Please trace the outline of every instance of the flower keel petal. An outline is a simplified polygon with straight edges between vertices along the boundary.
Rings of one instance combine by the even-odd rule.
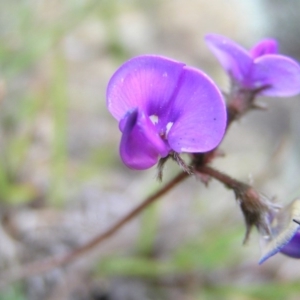
[[[144,113],[134,109],[127,113],[123,120],[121,120],[122,124],[121,128],[123,132],[120,147],[120,155],[124,164],[133,169],[141,170],[149,168],[156,164],[159,156],[166,157],[170,149],[157,133],[156,129],[148,117]]]

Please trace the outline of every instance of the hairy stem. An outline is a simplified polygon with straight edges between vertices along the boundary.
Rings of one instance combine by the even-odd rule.
[[[196,170],[201,173],[208,175],[224,184],[227,187],[231,189],[235,190],[242,186],[245,186],[246,184],[231,177],[209,166],[205,165],[201,166],[197,166]]]
[[[202,166],[198,166],[197,169],[198,172],[208,175],[214,178],[222,183],[227,187],[233,190],[235,194],[236,198],[239,202],[241,210],[244,216],[246,227],[246,232],[243,244],[245,244],[249,238],[250,233],[253,226],[257,227],[258,231],[263,235],[270,236],[271,234],[270,224],[269,220],[274,211],[278,209],[278,206],[274,205],[268,198],[260,193],[251,186],[247,184],[240,181],[234,179],[229,176],[214,169],[206,165]]]

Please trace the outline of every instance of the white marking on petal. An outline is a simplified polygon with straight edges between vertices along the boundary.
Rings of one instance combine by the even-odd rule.
[[[183,147],[180,149],[180,153],[183,152],[192,152],[190,147]]]
[[[169,132],[173,125],[173,122],[169,122],[166,126],[166,136],[167,136]]]
[[[163,77],[168,77],[168,76],[167,72],[164,72],[163,75]]]
[[[152,115],[149,117],[151,121],[154,125],[158,123],[159,119],[157,115]]]

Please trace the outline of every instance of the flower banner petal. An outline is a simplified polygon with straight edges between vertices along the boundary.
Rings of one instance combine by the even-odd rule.
[[[109,82],[107,90],[107,106],[109,110],[116,119],[119,120],[130,110],[137,107],[145,111],[147,115],[158,115],[168,107],[169,102],[175,90],[184,65],[185,64],[160,56],[146,55],[142,56],[136,57],[126,62],[118,69]]]
[[[120,155],[124,164],[133,169],[141,170],[149,168],[156,164],[159,156],[163,157],[167,155],[169,151],[168,147],[157,133],[155,127],[149,118],[142,112],[135,109],[127,113],[123,120],[121,120],[122,124],[121,128],[123,132],[120,145]]]
[[[277,54],[278,52],[278,44],[276,40],[274,39],[269,38],[261,41],[251,48],[250,53],[253,59],[258,58],[256,57],[262,56],[268,54]]]
[[[293,60],[287,57],[280,55],[266,55],[255,59],[254,64],[253,70],[251,76],[252,88],[259,88],[265,86],[271,86],[260,92],[261,95],[268,96],[274,96],[281,97],[294,96],[300,92],[300,66]]]
[[[205,40],[208,46],[215,55],[223,67],[229,74],[234,79],[239,82],[242,82],[246,78],[252,63],[252,59],[246,50],[231,40],[227,38],[220,35],[214,34],[209,34],[205,36]]]
[[[206,152],[216,147],[223,138],[226,126],[226,109],[224,100],[218,88],[209,77],[200,71],[186,66],[182,75],[178,92],[174,100],[170,116],[170,120],[173,124],[168,134],[168,140],[171,148],[177,152]]]

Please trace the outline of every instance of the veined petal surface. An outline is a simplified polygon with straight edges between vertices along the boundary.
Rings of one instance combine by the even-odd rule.
[[[118,121],[130,110],[136,107],[143,110],[148,115],[162,115],[168,109],[169,103],[175,90],[184,65],[184,64],[161,56],[149,55],[136,57],[126,62],[118,69],[109,82],[107,90],[107,105],[109,110]]]

